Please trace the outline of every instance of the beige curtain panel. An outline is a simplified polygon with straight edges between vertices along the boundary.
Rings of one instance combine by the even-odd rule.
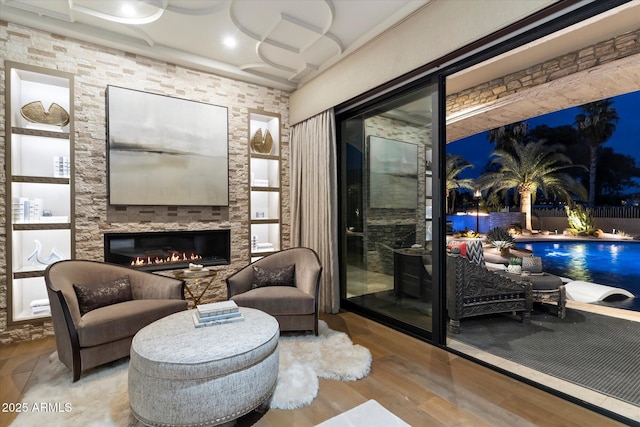
[[[319,299],[319,310],[329,313],[336,313],[339,309],[339,280],[337,254],[337,165],[334,111],[330,109],[301,123],[294,125],[291,130],[291,247],[302,246],[312,248],[317,252],[323,267]]]

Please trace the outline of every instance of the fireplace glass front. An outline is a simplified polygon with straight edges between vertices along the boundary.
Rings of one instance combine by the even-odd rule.
[[[104,233],[104,252],[105,262],[129,266],[137,269],[149,271],[169,270],[187,268],[189,263],[200,264],[205,266],[226,265],[230,264],[230,230],[209,230],[205,231],[181,231],[126,233]]]

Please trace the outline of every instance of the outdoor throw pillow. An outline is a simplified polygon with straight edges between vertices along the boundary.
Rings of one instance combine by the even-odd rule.
[[[465,242],[452,241],[447,245],[447,249],[453,254],[459,255],[463,257],[466,257],[466,250],[467,246]]]
[[[485,267],[484,254],[482,242],[479,240],[474,240],[472,241],[468,241],[466,247],[466,255],[468,260],[477,264],[482,267]]]
[[[291,265],[279,268],[270,268],[257,266],[253,266],[254,276],[252,288],[256,288],[268,286],[295,286],[295,265]]]
[[[129,276],[124,276],[113,281],[96,285],[84,285],[72,284],[77,297],[81,316],[92,310],[109,305],[131,300],[133,299]]]

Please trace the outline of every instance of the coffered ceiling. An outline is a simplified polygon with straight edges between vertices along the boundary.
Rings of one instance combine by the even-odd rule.
[[[0,0],[0,19],[197,69],[240,80],[292,91],[435,0]],[[571,106],[640,89],[637,61],[632,60],[624,68],[613,66],[597,73],[553,83],[551,88],[537,89],[538,94],[527,93],[447,117],[447,137],[450,141],[495,127]],[[518,70],[639,27],[640,23],[640,0],[633,0],[623,6],[453,75],[446,80],[449,94]],[[431,99],[425,98],[388,113],[406,120],[431,126]]]
[[[13,0],[0,0],[0,19],[120,49],[246,81],[292,90],[427,4],[430,0],[307,0],[301,1],[283,0]]]

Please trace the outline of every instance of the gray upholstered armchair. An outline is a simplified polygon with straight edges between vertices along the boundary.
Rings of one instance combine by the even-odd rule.
[[[73,381],[77,381],[85,370],[129,355],[132,338],[143,327],[167,315],[187,309],[187,303],[184,298],[184,282],[179,280],[117,265],[85,260],[63,260],[48,266],[45,272],[45,278],[50,304],[59,360],[73,371]]]
[[[322,269],[320,261],[315,251],[309,248],[299,247],[277,252],[264,257],[238,271],[226,279],[228,295],[228,299],[235,301],[238,306],[248,307],[258,309],[270,314],[278,320],[281,331],[313,331],[317,336],[318,332],[318,302],[319,286]]]

